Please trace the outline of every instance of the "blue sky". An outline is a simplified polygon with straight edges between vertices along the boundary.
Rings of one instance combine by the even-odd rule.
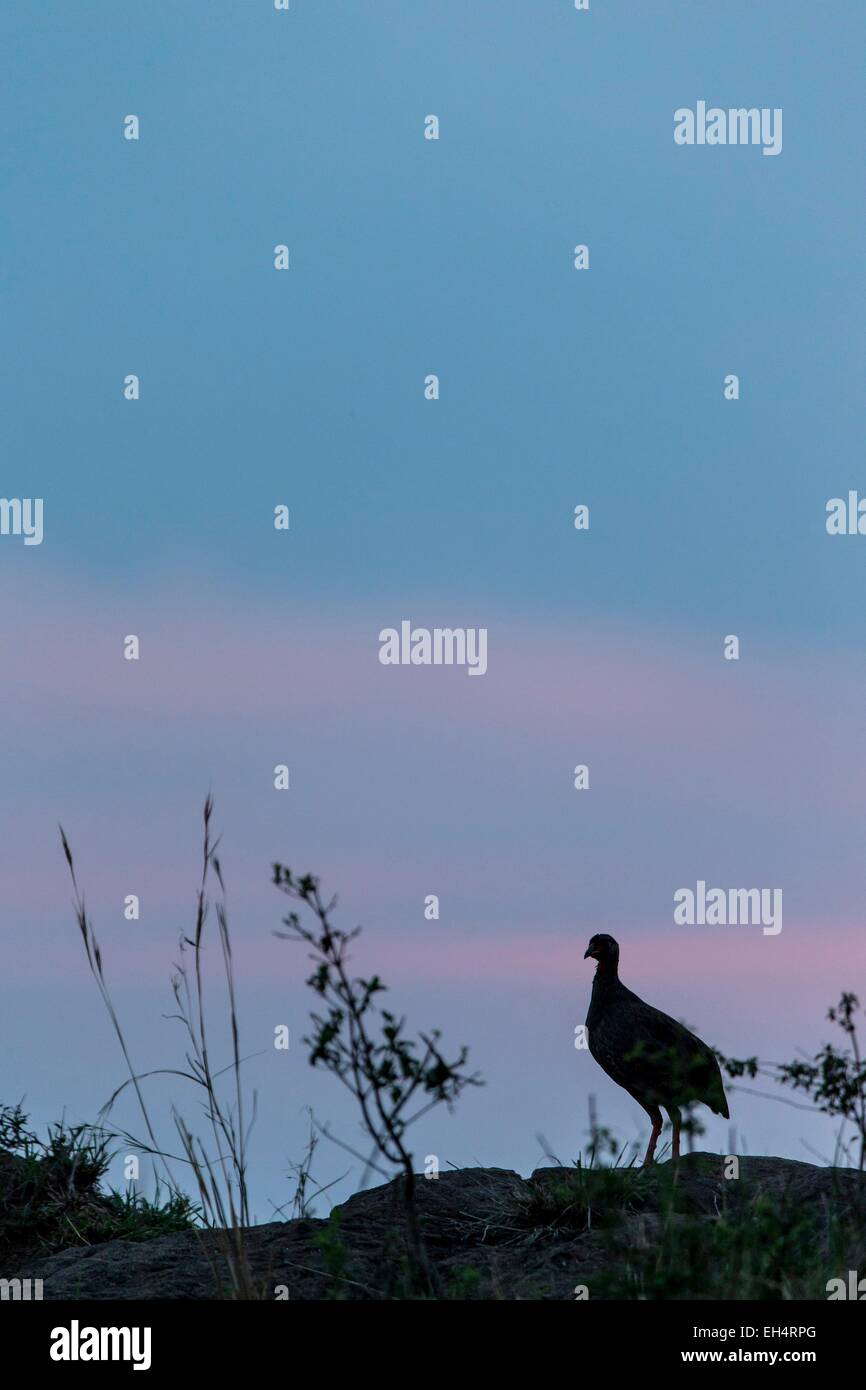
[[[568,1039],[589,992],[584,940],[599,926],[633,942],[654,1000],[727,1048],[778,1054],[821,1040],[822,1012],[862,964],[863,539],[827,537],[825,502],[866,483],[862,464],[864,9],[803,3],[604,3],[578,14],[567,0],[293,2],[286,15],[266,1],[10,3],[0,18],[6,77],[2,118],[5,495],[45,498],[43,546],[0,538],[7,725],[6,950],[19,971],[9,1036],[32,1038],[0,1071],[7,1096],[27,1091],[41,1120],[65,1104],[90,1117],[119,1071],[68,928],[68,895],[54,837],[61,818],[84,858],[94,906],[145,1050],[158,1045],[167,961],[194,882],[196,815],[208,785],[216,792],[249,969],[246,1003],[263,1029],[290,1007],[293,1036],[304,1028],[301,977],[286,973],[266,867],[276,857],[323,871],[383,942],[422,1027],[441,1022],[481,1051],[492,1085],[450,1124],[455,1161],[470,1162],[478,1133],[496,1137],[482,1161],[530,1167],[536,1127],[573,1151],[589,1079],[577,1078]],[[717,941],[683,944],[669,917],[673,887],[713,875],[720,883],[784,883],[790,928],[720,962]],[[382,672],[375,664],[378,630],[404,619],[490,628],[490,674],[475,682],[456,672]],[[784,108],[784,150],[676,147],[672,112],[698,102]],[[302,1103],[332,1096],[294,1057],[290,1102],[281,1077],[263,1081],[260,1194],[279,1192],[280,1151],[299,1151]],[[800,1138],[828,1145],[826,1122],[745,1109],[753,1148],[802,1154]],[[443,882],[452,928],[424,957],[416,903]],[[117,920],[116,904],[135,882],[149,902],[146,951]],[[485,953],[517,962],[482,1011]],[[641,1118],[598,1075],[592,1084],[626,1128]],[[593,765],[592,799],[579,807],[568,774],[578,760]],[[286,759],[295,779],[288,805],[269,788],[269,768]],[[797,1008],[764,1005],[776,977],[796,988]],[[119,660],[121,636],[142,634],[140,668]],[[739,666],[721,661],[721,638],[735,631],[744,646]],[[77,1047],[58,1047],[53,1030],[68,1007]],[[541,964],[529,990],[519,985],[533,941]],[[270,525],[277,502],[292,508],[288,535]],[[590,505],[590,532],[573,531],[573,506]],[[574,244],[590,245],[590,271],[572,269]],[[574,952],[574,979],[542,981]],[[273,271],[273,246],[286,242],[292,270]],[[141,401],[122,399],[128,372],[141,375]],[[741,400],[723,400],[726,373],[740,375]],[[140,116],[141,140],[121,138],[126,114]],[[424,400],[426,374],[441,376],[441,400]],[[422,139],[429,112],[442,122],[439,142]],[[807,981],[817,951],[830,973]]]
[[[598,4],[584,15],[566,4],[296,4],[284,15],[261,3],[157,3],[8,6],[2,23],[12,70],[5,106],[8,323],[16,359],[4,375],[9,490],[48,495],[51,563],[122,583],[191,568],[220,587],[346,597],[441,594],[577,613],[626,608],[661,620],[752,622],[767,630],[861,629],[853,548],[821,545],[824,502],[849,481],[862,396],[862,188],[854,177],[866,101],[855,78],[864,21],[856,6],[771,5]],[[784,154],[771,160],[750,149],[683,149],[672,142],[672,110],[697,101],[784,107]],[[264,525],[275,497],[293,504],[291,561]],[[568,520],[576,500],[592,504],[598,524],[578,555]],[[118,388],[127,370],[141,374],[143,399],[131,409]],[[741,375],[742,399],[730,409],[719,384],[729,370]],[[142,118],[141,141],[123,141],[118,119],[132,110]],[[272,246],[289,243],[294,269],[281,277],[272,270]],[[431,409],[420,388],[428,370],[442,377],[442,399]],[[421,140],[423,116],[435,110],[443,125],[439,143]],[[570,248],[590,244],[591,273],[573,271]]]

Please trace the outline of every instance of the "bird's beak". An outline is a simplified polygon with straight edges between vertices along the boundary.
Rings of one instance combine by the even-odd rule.
[[[583,959],[589,958],[593,958],[597,959],[596,953],[588,946]]]

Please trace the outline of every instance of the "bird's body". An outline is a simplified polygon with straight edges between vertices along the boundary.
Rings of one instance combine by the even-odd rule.
[[[602,933],[591,938],[586,954],[598,961],[587,1020],[589,1051],[604,1071],[648,1112],[653,1128],[644,1164],[651,1162],[662,1123],[660,1105],[668,1111],[673,1127],[673,1155],[679,1157],[680,1106],[701,1102],[725,1118],[730,1117],[719,1066],[712,1049],[677,1021],[644,1002],[621,982],[618,975],[619,946],[613,938]]]

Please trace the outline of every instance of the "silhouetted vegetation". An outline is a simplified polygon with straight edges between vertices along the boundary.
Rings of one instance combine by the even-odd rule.
[[[242,1083],[238,1017],[231,945],[221,869],[211,831],[213,801],[209,795],[204,804],[201,870],[192,935],[182,934],[178,943],[179,957],[170,981],[177,1010],[171,1017],[181,1023],[187,1038],[183,1068],[136,1071],[107,982],[101,950],[77,880],[71,847],[61,826],[61,839],[73,886],[75,914],[89,966],[107,1010],[130,1076],[116,1089],[100,1113],[100,1122],[109,1115],[119,1096],[131,1085],[145,1126],[145,1136],[136,1136],[123,1130],[105,1132],[124,1139],[154,1159],[174,1199],[181,1201],[184,1195],[174,1167],[186,1166],[195,1184],[199,1200],[197,1212],[201,1224],[218,1231],[235,1297],[256,1297],[246,1265],[243,1231],[250,1223],[246,1153],[250,1130],[255,1117],[255,1095],[249,1110],[248,1123]],[[191,1130],[180,1111],[171,1109],[182,1152],[174,1155],[159,1139],[141,1085],[146,1079],[170,1074],[190,1082],[199,1093],[211,1139],[207,1142]],[[212,882],[218,893],[213,905],[226,990],[232,1058],[227,1066],[215,1067],[210,1051],[203,969],[203,941],[212,906],[208,893]],[[230,1094],[225,1098],[218,1082],[227,1073],[230,1078]]]
[[[250,1224],[246,1146],[256,1107],[244,1097],[237,1000],[222,875],[211,828],[213,805],[209,796],[204,807],[201,873],[192,930],[181,938],[171,986],[185,1041],[181,1068],[137,1071],[112,1000],[101,951],[79,889],[69,841],[61,839],[73,882],[76,919],[88,962],[115,1031],[128,1073],[92,1126],[56,1123],[40,1139],[20,1106],[0,1106],[0,1246],[6,1263],[121,1239],[139,1242],[190,1231],[219,1297],[273,1297],[273,1264],[286,1256],[282,1277],[292,1297],[469,1299],[579,1297],[635,1299],[711,1298],[772,1300],[827,1297],[828,1282],[866,1265],[866,1067],[857,1030],[858,998],[846,992],[826,1016],[845,1038],[786,1064],[717,1057],[731,1079],[767,1077],[855,1131],[860,1173],[775,1159],[696,1154],[641,1170],[590,1107],[589,1145],[573,1164],[538,1169],[528,1180],[504,1169],[457,1170],[420,1183],[408,1137],[412,1125],[440,1105],[450,1109],[481,1078],[467,1070],[467,1048],[447,1054],[436,1029],[412,1034],[405,1018],[382,1004],[386,987],[379,975],[357,976],[351,968],[351,948],[361,929],[344,930],[333,922],[336,899],[324,900],[316,878],[273,865],[273,882],[295,904],[277,935],[306,946],[313,964],[307,982],[318,1002],[305,1040],[310,1064],[333,1075],[352,1095],[374,1155],[350,1153],[390,1182],[350,1199],[323,1221],[313,1215],[312,1198],[324,1189],[310,1175],[318,1139],[312,1115],[306,1152],[292,1168],[296,1182],[292,1221],[279,1228],[277,1252]],[[161,1141],[145,1097],[147,1080],[156,1075],[180,1077],[201,1099],[209,1137],[205,1142],[172,1107],[180,1154]],[[203,969],[204,940],[213,918],[226,994],[228,1062],[213,1061]],[[150,1201],[133,1188],[105,1190],[105,1178],[118,1138],[154,1159],[158,1185]],[[130,1088],[139,1105],[145,1133],[140,1138],[104,1124],[118,1098]],[[684,1133],[700,1133],[684,1083]],[[192,1178],[198,1200],[194,1205],[176,1175],[178,1168]]]
[[[158,1190],[152,1202],[129,1188],[124,1190],[104,1189],[102,1183],[113,1156],[108,1137],[86,1125],[51,1124],[44,1139],[31,1129],[25,1111],[18,1105],[0,1105],[0,1249],[6,1262],[34,1252],[53,1253],[70,1247],[96,1244],[113,1239],[144,1240],[192,1227],[198,1213],[185,1195],[168,1192],[163,1201]]]
[[[843,992],[837,1005],[829,1008],[826,1018],[838,1026],[848,1039],[848,1044],[841,1049],[828,1042],[814,1056],[780,1064],[762,1062],[756,1057],[741,1059],[725,1058],[718,1054],[720,1063],[732,1078],[765,1076],[786,1087],[806,1094],[816,1109],[853,1125],[859,1150],[858,1165],[861,1172],[866,1168],[866,1063],[858,1036],[855,1015],[860,1007],[859,998],[851,992]]]
[[[297,876],[280,864],[273,865],[274,883],[282,892],[308,910],[313,924],[307,925],[293,909],[283,921],[288,930],[276,935],[308,945],[315,968],[307,983],[322,1001],[326,1012],[312,1014],[313,1033],[304,1039],[312,1066],[322,1066],[341,1081],[358,1104],[363,1124],[380,1158],[402,1170],[407,1230],[415,1268],[428,1292],[439,1292],[416,1215],[414,1158],[405,1136],[411,1125],[438,1105],[452,1106],[467,1087],[481,1084],[479,1076],[464,1071],[469,1051],[463,1046],[454,1060],[448,1061],[440,1049],[440,1031],[421,1032],[416,1040],[405,1036],[406,1019],[377,1004],[386,987],[378,975],[353,979],[349,969],[349,948],[362,929],[342,930],[330,920],[337,898],[324,902],[317,879],[310,875]]]

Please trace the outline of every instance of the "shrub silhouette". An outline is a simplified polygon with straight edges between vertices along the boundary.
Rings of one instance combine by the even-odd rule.
[[[824,1113],[854,1124],[859,1145],[859,1171],[866,1169],[866,1060],[863,1056],[854,1018],[860,1004],[857,996],[849,992],[843,992],[838,1003],[829,1009],[826,1016],[829,1021],[837,1024],[849,1040],[848,1048],[840,1049],[826,1043],[813,1057],[780,1064],[762,1062],[756,1057],[741,1059],[725,1058],[718,1054],[720,1064],[732,1078],[766,1075],[785,1087],[806,1093],[814,1106]]]
[[[283,893],[306,909],[312,920],[308,926],[293,909],[283,921],[287,931],[276,933],[283,939],[299,941],[310,947],[315,968],[307,983],[322,1001],[325,1013],[312,1013],[313,1033],[304,1039],[312,1066],[322,1066],[341,1081],[358,1103],[364,1127],[380,1157],[401,1170],[406,1226],[415,1273],[426,1293],[439,1294],[438,1283],[428,1257],[417,1218],[413,1156],[406,1143],[406,1132],[412,1124],[441,1103],[450,1109],[467,1087],[482,1084],[479,1076],[463,1070],[469,1053],[464,1045],[453,1062],[446,1059],[439,1047],[440,1033],[436,1029],[412,1039],[405,1035],[406,1019],[378,1005],[378,998],[387,988],[377,974],[367,979],[352,977],[349,970],[349,947],[362,928],[344,931],[330,921],[337,898],[324,902],[317,879],[311,875],[297,876],[280,864],[273,864],[274,883]]]

